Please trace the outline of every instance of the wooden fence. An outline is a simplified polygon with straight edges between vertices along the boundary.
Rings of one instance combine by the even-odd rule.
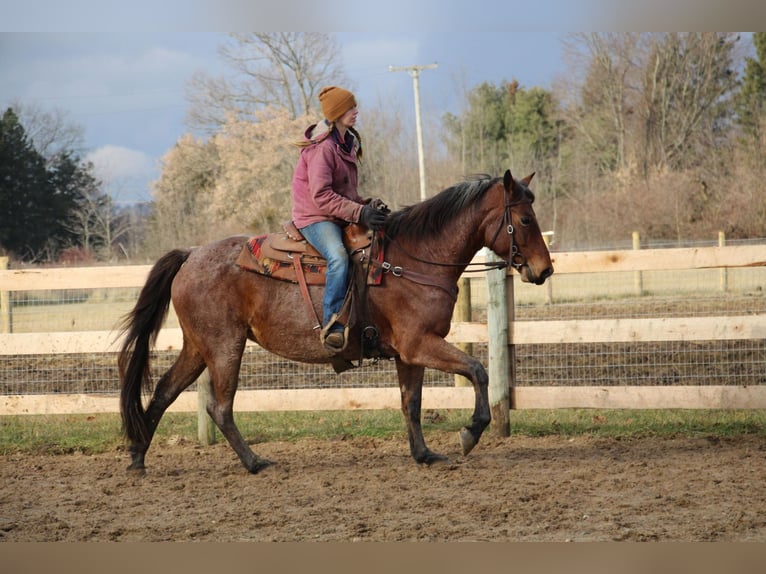
[[[603,342],[692,341],[766,339],[766,312],[762,307],[753,314],[730,316],[542,321],[513,321],[513,284],[504,273],[496,271],[500,292],[489,296],[507,300],[500,317],[493,315],[488,305],[488,323],[454,321],[448,340],[454,343],[488,343],[493,385],[490,398],[493,405],[505,395],[509,409],[554,408],[766,408],[766,386],[580,386],[576,387],[554,386],[516,387],[513,378],[513,345]],[[730,269],[766,266],[766,245],[748,245],[650,250],[574,252],[553,253],[555,279],[570,274],[675,270]],[[303,389],[283,390],[242,390],[236,395],[235,410],[244,411],[298,410],[379,409],[401,407],[398,386],[383,388]],[[143,285],[151,266],[0,270],[0,326],[9,324],[9,291],[135,287]],[[0,330],[0,355],[41,355],[75,353],[114,352],[120,345],[111,331],[11,333]],[[44,395],[8,395],[0,397],[0,415],[31,414],[118,412],[118,401],[114,395],[58,394]],[[427,388],[422,399],[424,408],[473,408],[474,396],[470,386]],[[155,346],[159,350],[177,350],[181,344],[180,330],[171,328],[162,330]],[[171,407],[170,411],[197,411],[197,392],[184,393]]]

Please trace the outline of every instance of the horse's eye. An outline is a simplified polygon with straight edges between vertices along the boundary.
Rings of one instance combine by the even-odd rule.
[[[522,215],[521,220],[522,225],[527,226],[529,226],[532,222],[532,218],[528,216],[523,216]]]

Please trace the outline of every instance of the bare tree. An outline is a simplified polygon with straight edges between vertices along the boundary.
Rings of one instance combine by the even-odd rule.
[[[364,158],[359,166],[360,182],[359,191],[363,197],[378,197],[384,200],[392,209],[414,203],[419,199],[419,179],[417,150],[412,128],[406,121],[401,111],[397,111],[397,107],[390,102],[367,103],[361,112],[358,128],[363,139]],[[428,175],[427,180],[429,187],[433,187],[434,179]],[[429,154],[430,146],[426,146],[425,153]],[[432,165],[429,158],[427,165]]]
[[[579,140],[589,151],[601,170],[605,172],[626,172],[632,162],[629,149],[633,138],[634,125],[631,117],[635,110],[635,104],[639,96],[642,41],[641,35],[636,33],[580,33],[570,35],[565,45],[573,74],[567,109],[567,120],[579,136]]]
[[[337,83],[349,85],[342,70],[339,45],[334,37],[328,34],[299,32],[232,33],[230,42],[221,46],[218,52],[232,70],[231,76],[215,78],[200,72],[193,77],[189,86],[190,111],[187,122],[194,128],[213,133],[225,123],[228,115],[233,113],[240,117],[247,116],[258,110],[269,107],[284,107],[292,119],[309,114],[316,109],[318,94],[322,86]]]
[[[26,131],[36,150],[49,162],[55,157],[65,152],[73,152],[79,155],[82,151],[84,144],[84,128],[80,125],[73,123],[68,117],[68,112],[61,109],[46,110],[34,103],[16,101],[9,106],[14,109]]]
[[[737,34],[716,32],[692,33],[671,32],[655,35],[646,63],[641,114],[646,124],[647,164],[657,170],[695,166],[700,157],[708,157],[728,129],[726,123],[731,114],[730,98],[737,83],[734,61],[734,47],[739,38]]]
[[[204,142],[187,134],[164,156],[162,173],[154,188],[154,217],[147,240],[152,248],[164,249],[185,245],[201,244],[228,234],[271,231],[290,218],[292,173],[300,150],[291,144],[298,140],[308,121],[305,117],[291,120],[284,108],[269,108],[258,111],[252,119],[244,122],[233,115],[218,133]]]
[[[217,148],[214,142],[203,142],[188,134],[181,137],[174,147],[169,150],[162,158],[162,171],[160,177],[154,184],[154,205],[153,216],[147,230],[146,239],[146,247],[149,255],[160,254],[166,250],[177,247],[200,244],[212,239],[216,236],[214,223],[207,220],[212,193],[220,170]]]
[[[734,57],[737,34],[716,32],[672,33],[595,33],[570,35],[568,46],[569,55],[578,57],[581,65],[573,68],[576,97],[569,98],[569,120],[604,172],[637,172],[645,177],[650,169],[658,171],[692,166],[719,143],[731,111],[729,100],[736,85]]]
[[[303,116],[293,120],[284,108],[266,108],[256,113],[250,121],[243,121],[232,118],[213,139],[217,149],[220,169],[211,196],[211,221],[218,222],[220,232],[265,232],[276,229],[290,217],[292,176],[299,153],[299,149],[291,144],[299,140],[309,120]]]
[[[113,254],[112,249],[126,236],[132,231],[132,222],[129,217],[123,216],[117,213],[111,196],[100,193],[97,189],[89,189],[83,191],[79,196],[77,202],[78,208],[70,213],[67,227],[77,236],[80,247],[96,254],[99,260],[109,260]]]

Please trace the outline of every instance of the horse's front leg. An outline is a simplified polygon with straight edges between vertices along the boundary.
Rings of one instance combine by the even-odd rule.
[[[435,368],[442,371],[461,375],[471,380],[475,394],[475,404],[471,425],[462,429],[460,433],[460,440],[463,454],[467,455],[478,444],[480,437],[491,421],[488,393],[488,376],[486,370],[479,361],[437,336],[424,336],[419,339],[419,344],[410,346],[407,355],[401,358],[409,363]],[[418,391],[418,409],[420,404],[419,394],[422,383],[423,371],[421,367]],[[401,371],[399,375],[401,385],[402,377]]]
[[[483,432],[490,423],[491,417],[488,395],[488,376],[486,371],[480,362],[468,356],[469,361],[468,363],[471,376],[467,376],[473,383],[475,394],[475,403],[471,426],[462,428],[460,432],[460,439],[463,455],[469,454],[479,441]]]
[[[430,465],[436,462],[447,460],[445,456],[433,452],[426,446],[422,431],[421,419],[422,387],[425,367],[403,363],[401,359],[397,358],[396,363],[401,395],[401,406],[407,427],[411,454],[416,462]]]

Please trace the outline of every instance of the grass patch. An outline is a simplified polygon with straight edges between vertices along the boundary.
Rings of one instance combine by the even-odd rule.
[[[539,410],[519,411],[511,413],[511,433],[532,436],[545,436],[552,435],[575,436],[587,435],[608,438],[644,438],[653,437],[664,438],[706,436],[710,435],[725,436],[757,435],[766,436],[766,411],[762,410],[622,410],[587,409],[562,409],[558,410]]]
[[[728,437],[746,435],[766,436],[766,410],[615,410],[564,409],[516,411],[511,413],[511,435],[541,436],[592,436],[617,439],[654,437],[661,438],[707,436]],[[21,453],[63,454],[77,452],[94,454],[124,448],[119,416],[115,414],[92,415],[24,415],[0,417],[0,454]],[[406,430],[402,414],[396,410],[374,411],[281,412],[273,413],[239,413],[234,416],[244,436],[251,442],[292,441],[308,438],[326,440],[359,437],[398,438],[406,441]],[[156,435],[157,440],[181,437],[191,440],[197,440],[197,424],[196,413],[168,413],[163,417]],[[470,421],[470,410],[444,410],[434,416],[432,412],[425,413],[423,426],[425,434],[456,431]]]

